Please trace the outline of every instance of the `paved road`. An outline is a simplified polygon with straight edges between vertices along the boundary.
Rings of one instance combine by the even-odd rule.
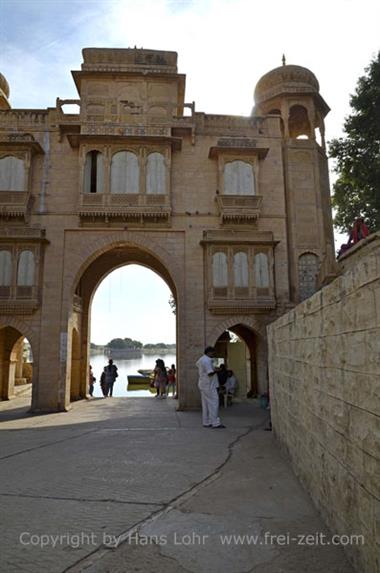
[[[0,570],[5,572],[52,573],[74,572],[99,573],[190,573],[353,573],[341,547],[317,544],[322,534],[329,540],[330,535],[278,448],[271,432],[264,431],[268,414],[255,403],[236,404],[221,413],[227,430],[203,429],[199,412],[175,412],[176,401],[150,398],[131,398],[95,399],[76,403],[68,413],[33,416],[26,413],[27,397],[21,396],[14,401],[0,404],[0,484],[2,534],[0,538]],[[304,534],[314,534],[316,543],[302,544]]]

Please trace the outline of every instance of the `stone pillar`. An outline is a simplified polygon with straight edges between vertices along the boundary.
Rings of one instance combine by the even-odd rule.
[[[44,284],[42,296],[41,319],[39,332],[38,357],[39,368],[37,384],[32,397],[32,411],[55,411],[66,410],[68,406],[64,391],[66,374],[67,340],[67,309],[61,309],[62,291],[62,275],[64,255],[64,233],[57,223],[55,235],[48,238],[51,242],[46,252],[44,269],[45,277],[49,277]],[[66,327],[62,327],[65,321]]]
[[[24,343],[24,338],[20,338],[20,339],[16,344],[13,349],[12,353],[15,359],[15,386],[23,385],[27,382],[23,375],[23,369],[24,359],[23,355]]]

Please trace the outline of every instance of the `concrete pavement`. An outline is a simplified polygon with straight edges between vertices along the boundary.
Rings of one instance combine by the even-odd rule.
[[[227,430],[204,429],[201,425],[200,412],[176,412],[176,400],[157,400],[153,398],[126,398],[96,399],[75,403],[71,412],[37,416],[26,414],[27,396],[21,396],[12,402],[0,403],[0,483],[2,535],[0,541],[0,570],[5,572],[52,573],[75,572],[100,573],[159,572],[230,573],[353,573],[342,548],[331,544],[331,535],[279,450],[272,433],[263,431],[269,415],[254,402],[234,405],[221,413]]]

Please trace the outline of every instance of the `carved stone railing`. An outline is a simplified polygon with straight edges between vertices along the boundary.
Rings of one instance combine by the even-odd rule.
[[[149,220],[151,221],[164,222],[169,220],[171,212],[170,200],[169,195],[143,194],[112,194],[110,193],[100,194],[83,193],[80,197],[79,215],[83,218],[118,218],[124,220],[131,220],[135,222]]]
[[[9,110],[0,110],[0,122],[3,129],[12,128],[24,129],[28,127],[36,126],[44,126],[47,124],[48,112],[47,110],[21,109],[11,109]]]
[[[218,206],[221,223],[226,224],[233,224],[237,223],[246,224],[254,224],[260,215],[260,211],[262,200],[262,196],[254,195],[250,196],[244,195],[217,195],[216,199]]]
[[[233,298],[213,298],[209,296],[207,308],[214,314],[229,314],[233,313],[242,314],[256,313],[262,311],[264,312],[276,308],[276,300],[273,294],[266,296],[262,296],[254,298],[241,299]]]
[[[36,310],[39,306],[38,293],[38,288],[36,285],[32,286],[22,286],[12,285],[10,286],[4,286],[0,287],[0,314],[8,314],[12,315],[19,314],[30,314]]]
[[[0,191],[0,218],[10,219],[15,218],[21,218],[25,219],[27,214],[29,203],[31,198],[28,192],[16,191]]]

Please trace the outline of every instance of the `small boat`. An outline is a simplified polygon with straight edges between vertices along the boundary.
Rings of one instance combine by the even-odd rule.
[[[151,369],[139,369],[138,371],[141,375],[146,376],[153,376],[153,370]]]
[[[128,375],[127,378],[128,380],[127,391],[139,390],[143,390],[148,389],[150,388],[151,380],[152,380],[149,376],[138,374],[140,375]]]

